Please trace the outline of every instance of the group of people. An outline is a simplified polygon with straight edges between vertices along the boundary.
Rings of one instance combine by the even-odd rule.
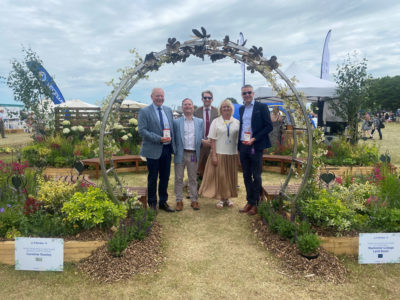
[[[213,96],[212,91],[205,91],[201,93],[203,106],[195,110],[192,99],[186,98],[182,101],[183,116],[174,120],[172,110],[164,104],[164,91],[160,88],[153,88],[151,95],[153,103],[139,112],[138,129],[139,133],[142,138],[142,146],[140,154],[147,158],[148,178],[148,207],[155,209],[159,208],[168,212],[181,211],[183,207],[183,181],[185,168],[188,175],[188,188],[191,201],[191,207],[195,210],[200,210],[198,196],[217,199],[216,208],[231,207],[235,204],[230,199],[237,197],[238,175],[238,163],[242,167],[246,193],[247,204],[238,211],[252,215],[256,214],[261,192],[261,178],[263,149],[271,147],[269,135],[273,128],[268,105],[254,101],[254,91],[252,85],[246,85],[241,88],[241,92],[244,103],[239,110],[240,120],[233,118],[234,106],[230,100],[226,99],[220,104],[219,109],[212,106]],[[167,189],[169,180],[172,154],[174,154],[176,209],[169,206]],[[198,176],[201,180],[201,184],[198,190]]]
[[[367,112],[366,111],[364,118],[361,129],[362,131],[362,137],[364,138],[368,138],[372,139],[375,131],[378,131],[379,135],[379,139],[382,140],[382,133],[381,129],[385,128],[385,120],[384,116],[380,113],[377,113],[371,121],[371,115]]]

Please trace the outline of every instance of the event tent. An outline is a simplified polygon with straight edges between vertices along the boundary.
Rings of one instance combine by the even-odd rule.
[[[300,66],[293,62],[283,73],[291,80],[294,76],[296,80],[295,85],[296,89],[300,92],[303,92],[309,101],[316,101],[320,98],[336,98],[337,83],[321,79],[312,75],[308,73]],[[276,92],[270,87],[260,87],[255,90],[255,99],[274,99],[278,100]],[[286,86],[285,82],[281,80],[276,81],[279,85]]]
[[[142,103],[132,100],[126,99],[122,102],[121,107],[124,108],[135,108],[140,109],[145,107],[149,105],[147,104]]]
[[[78,108],[84,108],[99,107],[96,105],[94,105],[83,101],[79,99],[74,99],[70,100],[66,100],[66,102],[56,105],[54,106],[57,107],[61,107]]]

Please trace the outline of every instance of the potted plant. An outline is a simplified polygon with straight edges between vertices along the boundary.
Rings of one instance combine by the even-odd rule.
[[[307,258],[308,259],[313,259],[318,258],[319,254],[318,250],[320,245],[320,240],[316,234],[309,233],[305,233],[305,234],[299,236],[296,244],[302,256]]]

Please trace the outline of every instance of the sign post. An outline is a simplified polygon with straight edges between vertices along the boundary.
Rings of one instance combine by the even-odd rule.
[[[359,264],[371,264],[394,263],[400,263],[400,233],[360,233],[359,238]]]
[[[55,238],[35,238],[15,237],[15,270],[47,271],[63,271],[64,245],[64,240]]]

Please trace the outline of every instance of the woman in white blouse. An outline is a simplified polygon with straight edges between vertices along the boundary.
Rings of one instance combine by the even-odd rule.
[[[232,117],[234,110],[232,103],[228,98],[221,103],[219,110],[220,116],[213,121],[210,127],[208,138],[211,140],[211,152],[207,161],[201,186],[198,193],[205,197],[218,199],[217,205],[218,209],[224,206],[233,207],[233,202],[229,198],[237,197],[238,167],[237,147],[240,122]]]

